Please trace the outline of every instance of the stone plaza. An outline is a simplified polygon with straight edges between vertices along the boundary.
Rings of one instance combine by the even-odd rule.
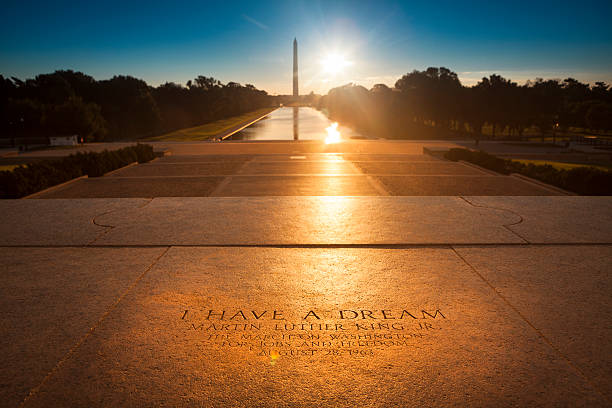
[[[424,154],[422,149],[441,150],[456,146],[453,142],[351,140],[331,145],[318,141],[191,143],[157,143],[153,146],[166,154],[153,162],[125,167],[100,178],[84,178],[37,194],[33,199],[0,201],[0,249],[4,278],[1,286],[2,330],[1,405],[31,407],[70,406],[205,406],[285,407],[334,406],[359,407],[422,406],[610,406],[612,399],[612,198],[575,196],[547,185]]]

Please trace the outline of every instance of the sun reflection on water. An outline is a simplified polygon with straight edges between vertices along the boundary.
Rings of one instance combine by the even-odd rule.
[[[339,123],[335,122],[330,125],[330,126],[326,128],[326,130],[328,134],[325,140],[325,143],[328,144],[339,143],[341,140],[341,136],[339,131],[337,130],[338,124]]]

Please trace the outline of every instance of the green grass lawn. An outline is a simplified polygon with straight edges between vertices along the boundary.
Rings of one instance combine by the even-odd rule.
[[[608,166],[596,165],[592,165],[576,163],[568,163],[552,161],[540,160],[532,160],[516,159],[512,160],[518,162],[525,164],[544,165],[548,164],[555,168],[560,170],[562,169],[569,170],[573,168],[582,167],[593,167],[604,170],[608,170],[608,171],[612,170],[612,167]]]
[[[169,133],[149,138],[141,139],[145,141],[201,141],[208,140],[229,130],[241,124],[258,118],[272,111],[277,108],[264,108],[241,115],[209,123],[199,126],[177,130]]]

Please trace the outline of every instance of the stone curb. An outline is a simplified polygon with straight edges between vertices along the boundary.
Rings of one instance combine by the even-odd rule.
[[[578,194],[562,189],[532,178],[516,173],[512,173],[511,176],[521,179],[521,180],[535,184],[550,191],[563,194],[563,195],[574,196],[578,196]]]
[[[88,178],[88,175],[85,175],[78,177],[57,185],[48,188],[29,195],[21,198],[22,199],[35,199],[44,194],[61,189],[73,183],[82,179]]]
[[[158,153],[161,153],[161,155],[156,157],[153,159],[145,163],[152,163],[159,160],[159,159],[164,157],[169,156],[173,153],[172,152],[168,150],[164,150]]]
[[[449,150],[448,148],[440,149],[433,148],[429,147],[423,147],[422,150],[423,154],[431,156],[438,159],[446,160],[444,157],[444,153],[448,152]]]
[[[276,108],[257,118],[245,124],[238,125],[238,127],[234,129],[227,131],[220,136],[216,136],[210,139],[212,140],[216,139],[222,141],[228,138],[234,134],[259,121],[273,112],[277,109],[278,108]]]
[[[578,194],[565,190],[531,178],[517,173],[513,173],[509,176],[512,176],[518,178],[524,181],[529,182],[547,190],[552,192],[559,193],[564,195],[573,196],[578,196]],[[488,169],[486,169],[477,165],[463,160],[459,160],[458,162],[471,167],[492,175],[499,176],[505,176],[502,174],[500,174]],[[438,150],[433,150],[427,147],[423,147],[423,153],[431,156],[439,158],[438,154],[442,152]]]
[[[444,158],[444,153],[448,152],[448,149],[444,150],[440,149],[432,149],[427,147],[423,147],[423,154],[429,155],[436,158],[443,160],[448,161],[448,160]],[[493,171],[463,160],[459,160],[458,162],[488,174],[496,176],[504,176]]]
[[[116,169],[103,174],[103,176],[109,176],[121,170],[129,168],[139,164],[137,161],[136,161],[127,165]]]
[[[500,176],[505,176],[492,170],[484,168],[480,166],[473,163],[462,160],[459,160],[458,162],[486,173],[491,175]]]

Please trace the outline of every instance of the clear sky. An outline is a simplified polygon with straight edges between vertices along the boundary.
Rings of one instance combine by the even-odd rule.
[[[291,1],[142,1],[4,1],[0,13],[0,75],[26,78],[60,69],[79,70],[102,80],[117,74],[132,75],[155,85],[168,81],[183,83],[198,75],[212,76],[224,82],[250,83],[273,94],[291,92],[293,37],[299,39],[300,93],[326,93],[329,88],[351,82],[369,87],[377,82],[392,85],[404,73],[430,66],[445,66],[458,73],[462,83],[469,85],[493,72],[520,82],[530,78],[564,78],[571,76],[586,82],[604,81],[612,84],[612,1],[549,2],[529,1],[502,2],[493,0],[478,2],[450,1]]]

